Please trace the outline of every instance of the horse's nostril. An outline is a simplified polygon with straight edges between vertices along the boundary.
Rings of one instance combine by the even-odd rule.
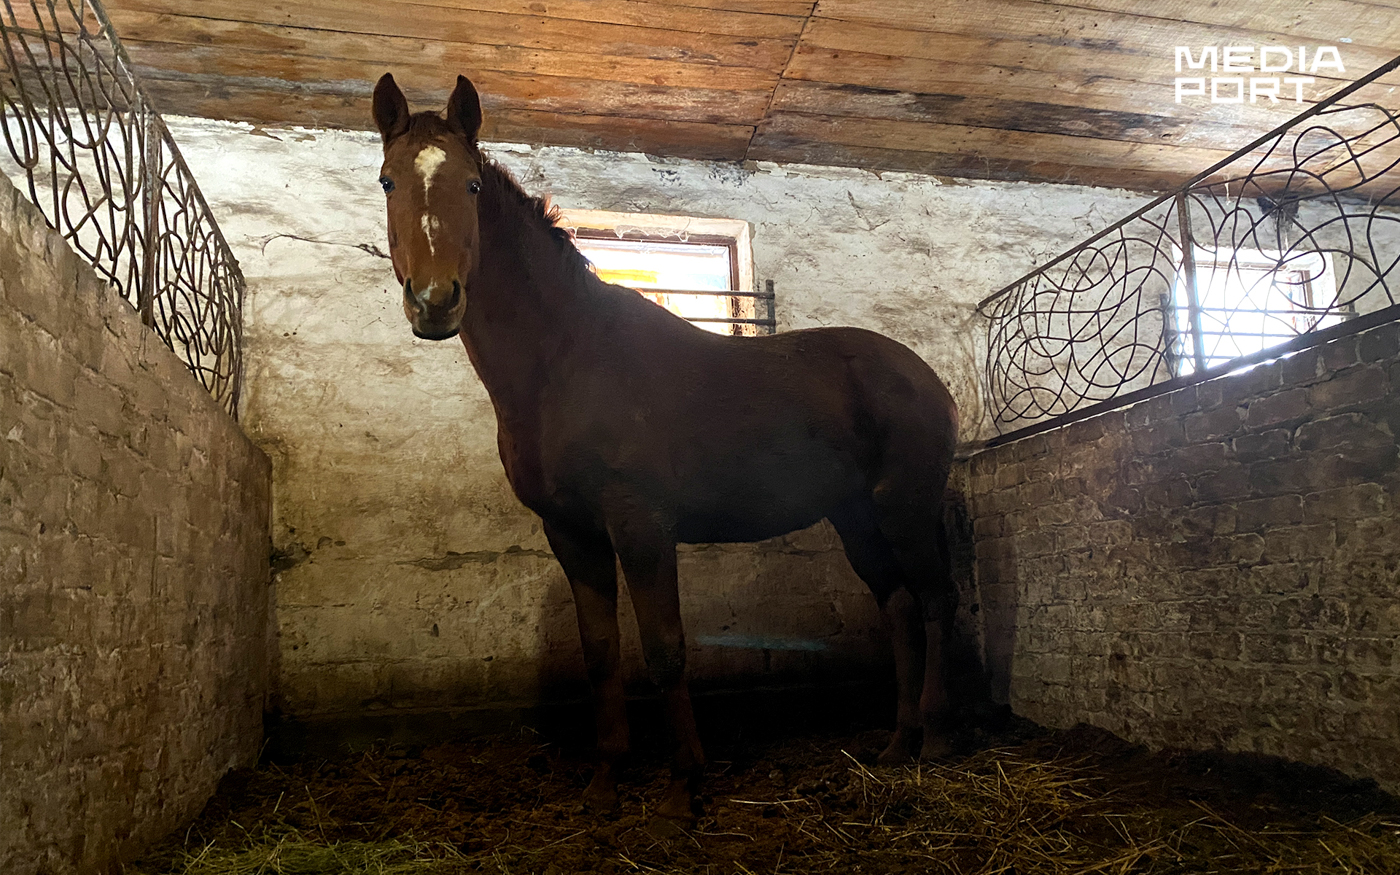
[[[449,305],[449,309],[455,309],[460,302],[462,293],[460,281],[454,280],[453,283],[453,294]]]
[[[423,303],[413,294],[411,282],[411,278],[404,280],[404,287],[403,291],[405,301],[408,302],[415,312],[422,313],[424,309]]]

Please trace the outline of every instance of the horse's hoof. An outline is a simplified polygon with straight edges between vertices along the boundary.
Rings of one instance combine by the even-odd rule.
[[[699,800],[688,793],[668,795],[657,808],[657,814],[661,817],[679,827],[692,827],[696,823],[701,812],[701,805]]]
[[[926,733],[921,749],[919,758],[926,761],[944,759],[952,755],[954,751],[951,741],[946,736]]]
[[[914,757],[915,734],[911,732],[896,730],[889,744],[877,758],[877,763],[881,765],[892,766],[902,765],[910,763]]]
[[[581,808],[583,812],[595,815],[611,815],[616,813],[618,808],[618,795],[615,787],[599,787],[594,784],[590,785],[584,792],[581,802]]]

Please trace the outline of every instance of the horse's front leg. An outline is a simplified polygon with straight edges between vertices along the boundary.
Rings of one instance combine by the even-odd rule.
[[[629,729],[626,715],[624,690],[620,667],[620,639],[617,618],[617,588],[615,555],[610,541],[605,534],[581,535],[547,523],[543,526],[547,538],[571,585],[587,672],[594,697],[598,765],[583,798],[585,808],[602,814],[616,809],[618,796],[616,788],[621,760],[629,750]]]
[[[705,758],[696,727],[685,675],[686,643],[680,615],[675,539],[648,521],[638,527],[625,523],[609,528],[632,598],[645,658],[650,675],[663,694],[666,714],[675,745],[671,783],[657,811],[664,817],[693,822],[699,812],[699,791]]]

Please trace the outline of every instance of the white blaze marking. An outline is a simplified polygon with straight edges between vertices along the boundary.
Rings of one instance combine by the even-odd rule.
[[[433,178],[447,158],[446,152],[442,148],[430,145],[421,149],[415,159],[414,165],[423,181],[425,197],[431,189]],[[439,227],[439,223],[436,217],[429,214],[422,217],[422,226],[428,242],[430,253],[435,255],[435,234]]]
[[[436,146],[428,146],[423,148],[415,158],[415,168],[423,179],[424,183],[425,193],[431,188],[432,178],[440,167],[445,161],[447,156],[444,150]]]
[[[436,216],[429,214],[425,214],[421,220],[422,227],[426,236],[430,250],[430,254],[435,255],[435,236],[440,226],[439,221]]]

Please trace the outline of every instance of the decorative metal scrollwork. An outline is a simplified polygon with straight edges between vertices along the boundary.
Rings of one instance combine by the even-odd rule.
[[[118,290],[228,412],[236,416],[241,376],[241,312],[245,283],[235,259],[163,121],[146,98],[98,0],[4,0],[0,26],[0,113],[6,149],[0,152],[0,166],[43,211],[50,224]]]
[[[1372,103],[1345,104],[1359,90],[1400,65],[1397,58],[1211,168],[981,302],[977,310],[988,319],[986,382],[995,428],[1007,438],[1196,382],[1334,335],[1347,323],[1358,328],[1399,317],[1397,290],[1400,243],[1400,113]]]

